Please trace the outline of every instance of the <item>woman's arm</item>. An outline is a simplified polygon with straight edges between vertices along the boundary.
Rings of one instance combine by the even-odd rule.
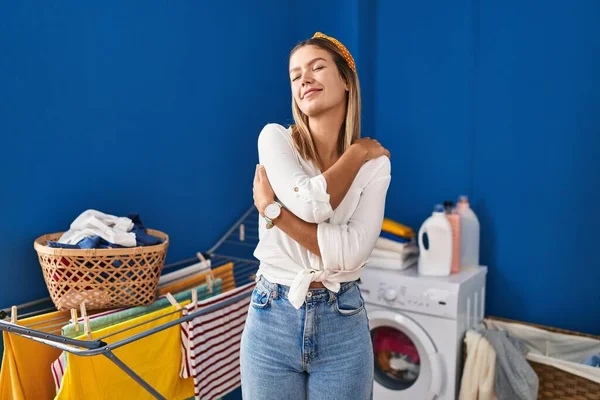
[[[309,223],[302,220],[286,209],[282,208],[280,216],[273,222],[275,226],[283,231],[295,241],[314,254],[320,257],[321,253],[318,243],[317,236],[318,224]]]
[[[274,222],[276,226],[305,248],[320,257],[320,251],[317,240],[317,224],[304,221],[295,215],[290,211],[283,207],[279,216]],[[264,214],[264,210],[267,205],[275,201],[275,194],[266,174],[265,168],[261,165],[257,165],[254,179],[253,192],[254,202],[257,209],[262,217]]]
[[[372,181],[364,189],[358,206],[349,222],[344,225],[339,225],[324,223],[318,224],[308,223],[302,220],[284,208],[279,216],[274,222],[275,226],[308,250],[322,258],[326,269],[335,270],[351,270],[362,266],[372,250],[379,234],[384,216],[385,200],[390,181],[390,163],[388,158],[377,160],[380,166]],[[255,204],[262,216],[264,209],[257,206],[274,195],[263,167],[258,165],[255,176],[254,187],[254,194]]]
[[[383,154],[389,156],[389,152],[385,149],[375,140],[365,138],[357,140],[340,158],[336,163],[323,174],[310,178],[298,162],[292,141],[285,129],[278,124],[267,124],[260,133],[258,141],[259,161],[265,168],[267,177],[278,200],[290,211],[304,221],[311,223],[319,223],[327,220],[342,201],[363,164],[367,161]],[[269,203],[256,205],[261,210]]]
[[[323,175],[327,183],[327,191],[330,196],[330,203],[333,210],[337,208],[344,198],[351,186],[362,166],[368,159],[368,150],[363,146],[357,143],[351,145],[349,149],[338,159],[336,163],[323,173]]]
[[[317,240],[320,251],[324,269],[332,272],[351,271],[361,268],[365,264],[373,249],[380,234],[384,217],[386,197],[391,179],[391,165],[388,158],[384,157],[376,161],[379,165],[379,169],[373,179],[364,187],[357,207],[353,214],[346,224],[332,224],[324,222],[319,224],[317,230]]]

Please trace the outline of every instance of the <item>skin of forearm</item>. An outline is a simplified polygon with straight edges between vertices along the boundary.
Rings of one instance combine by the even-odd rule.
[[[314,254],[320,257],[321,255],[317,237],[317,224],[309,223],[301,219],[285,208],[282,208],[280,216],[273,222],[276,228],[280,229],[295,241]]]
[[[327,191],[330,197],[330,206],[335,210],[342,201],[347,193],[360,169],[364,163],[366,156],[366,151],[357,145],[352,145],[336,162],[336,163],[324,172],[323,175],[327,183]]]

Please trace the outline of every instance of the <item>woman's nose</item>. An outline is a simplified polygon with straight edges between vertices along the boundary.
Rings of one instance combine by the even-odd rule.
[[[305,73],[302,77],[302,84],[304,85],[312,83],[312,76],[310,74]]]

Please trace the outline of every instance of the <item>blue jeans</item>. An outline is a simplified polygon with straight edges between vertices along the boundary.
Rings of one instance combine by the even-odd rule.
[[[297,311],[287,299],[288,287],[272,283],[261,276],[253,293],[241,341],[241,351],[240,355],[242,394],[244,400],[294,400],[298,399],[319,400],[359,400],[372,399],[373,387],[374,361],[368,321],[362,296],[356,282],[343,283],[338,294],[324,288],[310,290],[302,307]]]

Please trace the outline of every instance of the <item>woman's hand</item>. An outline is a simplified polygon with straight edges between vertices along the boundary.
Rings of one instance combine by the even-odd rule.
[[[260,214],[262,216],[267,205],[275,201],[275,194],[271,186],[266,174],[265,168],[261,165],[257,165],[255,172],[253,187],[253,192],[254,204]]]
[[[388,156],[386,157],[391,158],[390,152],[380,144],[377,140],[369,138],[360,138],[354,141],[353,145],[358,147],[364,152],[365,162],[379,157],[383,155]]]

